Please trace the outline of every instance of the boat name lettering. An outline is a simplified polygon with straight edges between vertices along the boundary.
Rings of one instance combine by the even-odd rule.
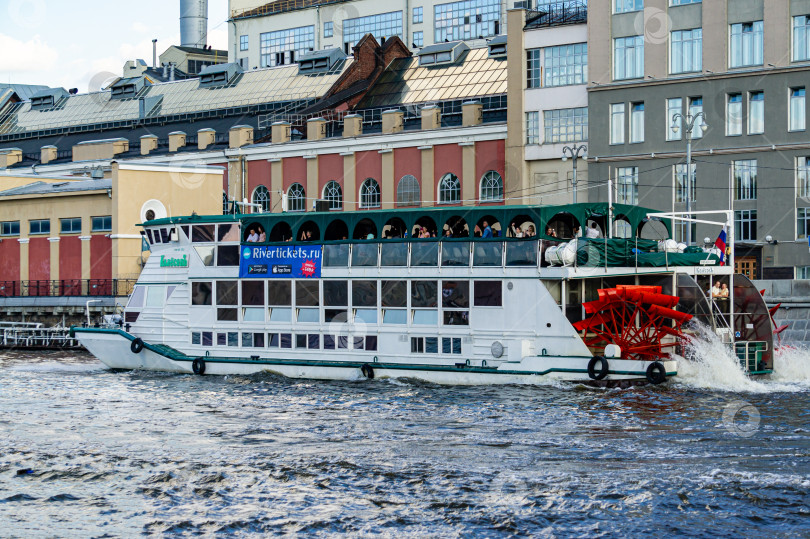
[[[160,262],[160,267],[188,267],[188,262],[186,254],[179,258],[167,257],[165,255],[161,255]]]

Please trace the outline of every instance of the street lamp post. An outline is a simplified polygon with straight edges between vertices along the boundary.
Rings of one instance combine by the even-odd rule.
[[[684,130],[687,142],[686,191],[685,195],[687,215],[691,215],[691,201],[692,183],[693,177],[691,169],[692,159],[692,136],[693,130],[699,118],[702,124],[698,124],[703,132],[709,127],[705,122],[705,113],[699,112],[693,116],[690,112],[685,115],[676,112],[672,117],[672,124],[671,128],[673,132],[677,133],[680,128],[678,120],[683,120],[684,126]],[[690,246],[692,242],[691,231],[691,223],[686,221],[686,244]]]
[[[573,203],[577,204],[577,162],[580,154],[584,155],[587,150],[587,146],[583,144],[579,146],[575,145],[563,147],[563,154],[562,161],[567,161],[569,154],[573,161],[573,176],[572,180],[573,190]]]

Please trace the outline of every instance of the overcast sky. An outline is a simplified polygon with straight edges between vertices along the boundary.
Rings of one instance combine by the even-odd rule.
[[[78,89],[82,92],[99,89],[98,85],[114,76],[121,76],[124,63],[128,60],[140,58],[152,65],[152,39],[158,38],[158,55],[172,44],[179,44],[179,0],[0,0],[0,81],[4,83],[36,84]],[[227,50],[227,0],[209,0],[209,25],[208,44],[216,48]]]

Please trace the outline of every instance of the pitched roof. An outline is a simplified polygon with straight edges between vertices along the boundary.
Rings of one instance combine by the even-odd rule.
[[[5,196],[36,195],[45,195],[58,193],[90,191],[109,189],[112,187],[112,179],[101,179],[99,180],[70,180],[60,183],[51,183],[38,181],[22,186],[17,187],[0,192],[0,197]]]

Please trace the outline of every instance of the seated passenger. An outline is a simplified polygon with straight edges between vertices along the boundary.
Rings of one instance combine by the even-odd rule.
[[[248,242],[257,242],[259,241],[259,237],[256,233],[254,229],[251,228],[249,231],[249,234],[246,240]]]
[[[266,234],[262,227],[261,226],[257,229],[259,230],[258,241],[262,243],[266,242]]]
[[[482,221],[483,229],[482,238],[491,238],[493,237],[493,233],[491,228],[486,220]]]
[[[586,229],[586,238],[593,239],[601,238],[601,233],[598,228],[597,224],[595,222],[591,224],[591,227]]]

